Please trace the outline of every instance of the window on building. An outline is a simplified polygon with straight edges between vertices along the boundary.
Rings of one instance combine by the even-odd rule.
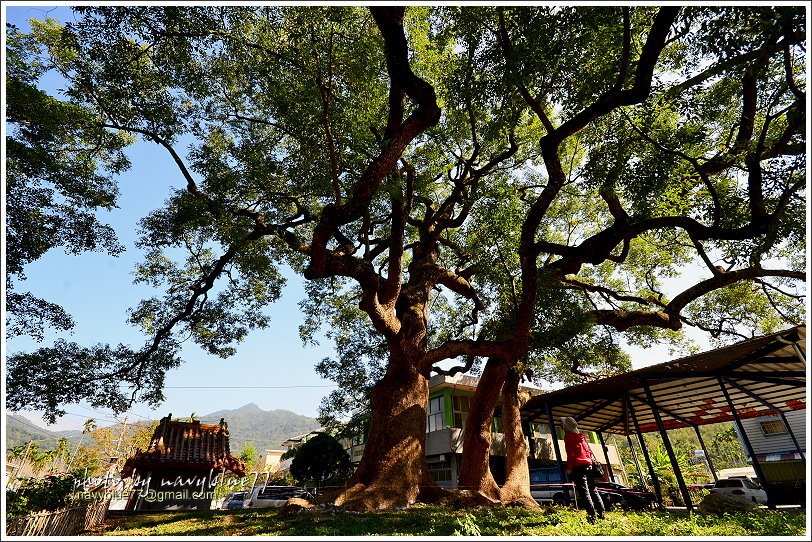
[[[427,418],[426,432],[433,432],[444,428],[444,397],[442,396],[429,399]]]
[[[360,428],[355,428],[354,432],[351,438],[351,446],[357,446],[365,443],[365,439],[363,434]]]
[[[530,423],[529,428],[531,433],[534,438],[542,438],[547,432],[546,426],[542,424]]]
[[[765,436],[778,435],[786,434],[787,430],[783,422],[779,420],[770,420],[772,421],[760,422],[760,426],[762,431]]]
[[[452,480],[450,461],[440,461],[440,462],[428,464],[428,469],[430,474],[435,482],[447,482]]]
[[[500,416],[494,415],[492,427],[492,431],[496,433],[503,433],[503,424],[502,417]]]
[[[351,429],[350,442],[351,446],[356,446],[366,443],[368,432],[368,419],[361,419],[353,422]]]
[[[470,397],[458,396],[456,395],[452,397],[454,416],[454,428],[464,428],[467,420],[467,416],[469,409]]]

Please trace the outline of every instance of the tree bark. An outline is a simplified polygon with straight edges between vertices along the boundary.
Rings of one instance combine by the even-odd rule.
[[[436,486],[429,476],[424,456],[425,440],[426,408],[428,397],[428,379],[417,371],[407,359],[393,359],[384,377],[373,389],[370,428],[362,459],[357,469],[348,482],[348,487],[334,501],[336,505],[352,509],[369,510],[406,506],[415,502],[424,486]]]
[[[464,428],[463,449],[459,481],[459,488],[477,492],[493,500],[500,500],[500,490],[492,475],[489,465],[492,426],[494,409],[497,403],[510,364],[501,358],[492,357],[488,360],[469,406],[468,418]]]
[[[500,497],[503,504],[520,505],[537,509],[537,504],[530,494],[530,484],[527,443],[522,429],[520,410],[527,398],[526,393],[519,391],[519,384],[521,376],[514,366],[508,371],[502,392],[502,405],[503,427],[506,450],[506,458],[505,462],[506,478],[500,492]]]

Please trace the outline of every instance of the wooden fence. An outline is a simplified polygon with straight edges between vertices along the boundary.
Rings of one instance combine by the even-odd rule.
[[[60,510],[39,512],[24,517],[7,520],[6,536],[73,536],[101,525],[105,519],[109,504],[109,499],[92,500],[88,503]]]

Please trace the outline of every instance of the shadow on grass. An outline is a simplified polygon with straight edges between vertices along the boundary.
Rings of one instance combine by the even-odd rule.
[[[277,509],[179,512],[112,518],[104,534],[113,535],[212,536],[249,536],[258,535],[313,536],[419,535],[428,536],[476,535],[499,536],[593,536],[597,535],[622,536],[700,536],[704,535],[797,536],[805,534],[805,514],[803,510],[780,512],[757,511],[753,513],[721,516],[674,514],[664,511],[641,513],[610,512],[606,520],[594,525],[587,524],[584,511],[555,507],[532,510],[497,507],[460,510],[433,506],[416,506],[408,509],[361,513],[333,510],[302,511],[290,516],[281,515]]]

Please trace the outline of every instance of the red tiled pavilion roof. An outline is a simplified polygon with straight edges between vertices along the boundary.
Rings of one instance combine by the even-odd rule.
[[[240,476],[245,475],[245,466],[242,460],[230,454],[228,426],[223,419],[217,424],[202,424],[197,420],[189,422],[171,419],[171,414],[161,420],[154,432],[147,451],[138,450],[135,456],[127,460],[122,472],[123,477],[131,476],[135,469],[170,468],[197,470],[228,470]]]

